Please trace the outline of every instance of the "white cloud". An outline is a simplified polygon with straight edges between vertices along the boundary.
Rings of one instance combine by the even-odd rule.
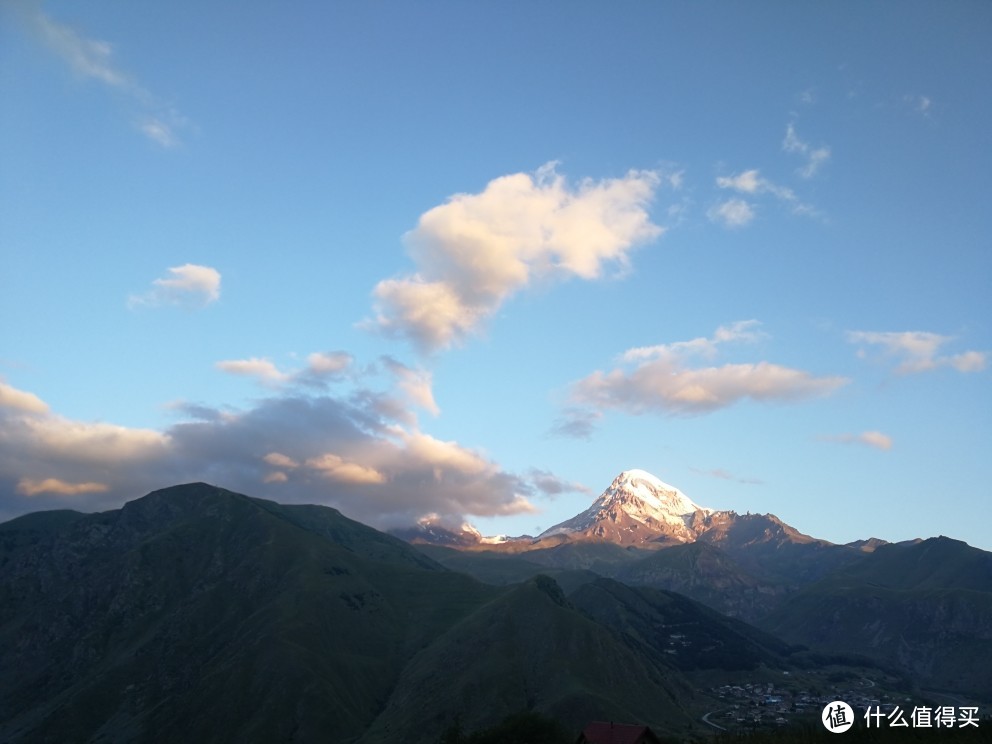
[[[777,185],[761,176],[757,169],[752,169],[733,176],[717,177],[716,182],[717,186],[722,189],[728,189],[750,195],[769,193],[783,200],[791,202],[796,201],[796,197],[793,191],[789,188]]]
[[[719,223],[728,228],[737,228],[745,226],[755,218],[755,211],[751,204],[741,199],[735,198],[722,202],[708,210],[707,215],[711,221]]]
[[[625,269],[631,248],[661,235],[662,228],[652,223],[647,208],[660,179],[654,171],[632,171],[620,178],[597,181],[587,179],[572,187],[556,170],[553,162],[531,174],[519,173],[495,179],[479,194],[458,194],[422,215],[416,228],[404,237],[418,270],[408,276],[380,281],[374,290],[376,318],[362,324],[385,334],[407,338],[424,351],[435,351],[463,341],[483,324],[508,298],[537,279],[577,277],[588,280],[599,278],[609,264]]]
[[[654,413],[669,415],[697,415],[728,407],[746,399],[767,402],[794,402],[829,394],[849,381],[841,377],[817,377],[808,372],[765,362],[702,367],[691,367],[690,362],[697,357],[712,358],[720,345],[733,341],[753,342],[762,337],[755,329],[756,321],[744,321],[719,328],[713,337],[629,350],[620,357],[621,366],[609,372],[597,371],[572,385],[572,398],[575,403],[600,409],[619,409],[633,414]]]
[[[858,444],[885,451],[892,449],[893,442],[890,436],[878,431],[866,431],[858,434],[854,434],[848,433],[821,437],[822,440],[850,444]]]
[[[185,264],[181,266],[168,268],[169,276],[156,279],[152,282],[152,288],[140,295],[131,295],[128,300],[129,307],[171,305],[204,306],[220,299],[221,275],[215,268],[193,264]]]
[[[888,332],[860,331],[849,331],[847,335],[847,340],[862,347],[859,351],[859,356],[867,356],[864,346],[876,346],[881,348],[885,356],[895,358],[899,362],[895,370],[897,374],[910,374],[930,371],[943,367],[950,367],[962,373],[983,371],[987,365],[988,353],[972,350],[954,355],[939,355],[941,348],[953,340],[953,337],[922,331]]]
[[[22,16],[41,41],[66,62],[72,71],[81,78],[93,80],[123,95],[138,112],[137,127],[147,138],[163,147],[174,147],[180,143],[178,129],[188,126],[189,122],[174,110],[161,105],[157,99],[115,63],[113,46],[108,42],[89,38],[71,26],[59,23],[37,8],[22,7]]]
[[[825,146],[814,148],[799,138],[792,123],[789,123],[782,145],[784,151],[790,153],[797,154],[805,158],[806,162],[798,171],[799,175],[807,179],[812,178],[825,163],[830,159],[831,151],[829,147]]]

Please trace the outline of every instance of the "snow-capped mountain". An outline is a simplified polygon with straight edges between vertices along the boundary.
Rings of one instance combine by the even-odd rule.
[[[538,540],[559,535],[575,538],[583,537],[625,544],[691,542],[698,536],[698,527],[706,517],[715,511],[699,506],[678,489],[665,483],[646,471],[633,469],[622,472],[589,508],[572,518],[550,528],[539,536]]]

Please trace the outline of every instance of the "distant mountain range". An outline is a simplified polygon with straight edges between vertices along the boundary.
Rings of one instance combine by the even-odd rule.
[[[992,555],[945,537],[891,544],[875,537],[840,546],[802,533],[772,515],[742,514],[701,507],[676,488],[641,470],[622,471],[588,509],[534,537],[484,539],[466,525],[457,541],[433,526],[439,539],[431,539],[426,529],[406,531],[403,536],[444,565],[490,582],[514,582],[539,573],[585,570],[632,585],[680,592],[726,615],[743,619],[793,643],[863,655],[906,672],[924,686],[975,693],[992,699]]]
[[[805,536],[773,517],[708,511],[646,473],[624,473],[589,510],[535,538],[484,541],[468,527],[455,542],[428,524],[416,527],[416,547],[322,507],[280,505],[200,483],[162,489],[105,513],[41,512],[0,524],[0,741],[397,742],[433,744],[456,722],[467,732],[488,727],[516,712],[533,711],[552,716],[577,732],[592,719],[642,723],[678,741],[698,735],[701,715],[722,705],[709,691],[715,684],[772,678],[811,688],[824,684],[820,665],[845,678],[905,676],[908,687],[940,689],[970,699],[992,700],[992,555],[944,537],[911,543],[839,546]],[[426,544],[430,530],[447,545]]]

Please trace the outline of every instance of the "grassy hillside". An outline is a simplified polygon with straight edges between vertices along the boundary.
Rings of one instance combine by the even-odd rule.
[[[882,546],[858,563],[830,575],[794,596],[762,622],[761,626],[789,641],[807,644],[820,649],[864,654],[885,664],[905,670],[921,687],[975,694],[992,701],[992,576],[989,569],[992,555],[946,538],[936,538],[915,543]]]
[[[412,743],[434,741],[427,735],[417,737],[418,732],[430,732],[457,722],[468,732],[494,725],[511,713],[528,710],[548,714],[577,730],[589,720],[645,721],[661,731],[685,733],[693,720],[682,706],[693,694],[679,674],[653,654],[634,649],[614,633],[573,608],[555,582],[543,575],[510,589],[449,629],[410,661],[389,703],[361,742],[368,744],[401,740]]]

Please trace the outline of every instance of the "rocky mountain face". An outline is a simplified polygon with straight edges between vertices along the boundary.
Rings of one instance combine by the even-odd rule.
[[[560,536],[572,540],[601,540],[621,545],[674,544],[694,541],[699,535],[695,523],[701,523],[714,511],[698,506],[680,491],[643,470],[623,471],[587,510],[566,521],[554,526],[538,536],[537,541],[555,536]]]

